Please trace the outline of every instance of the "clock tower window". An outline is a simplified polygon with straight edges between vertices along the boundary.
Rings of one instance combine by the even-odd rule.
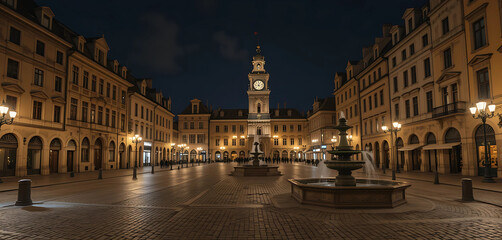
[[[261,105],[259,102],[257,105],[257,113],[261,113]]]

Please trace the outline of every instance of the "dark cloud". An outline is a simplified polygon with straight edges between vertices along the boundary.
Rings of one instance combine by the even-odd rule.
[[[130,51],[130,61],[134,64],[145,68],[155,73],[164,73],[172,75],[180,72],[182,68],[179,63],[178,58],[184,54],[184,49],[177,41],[179,29],[178,25],[161,14],[157,13],[148,13],[150,14],[143,15],[140,20],[144,27],[133,41],[134,51]]]
[[[239,49],[238,38],[227,35],[224,31],[220,31],[214,34],[213,35],[213,39],[217,44],[218,42],[219,52],[220,54],[223,58],[231,60],[235,60],[244,61],[248,60],[248,54],[247,50],[243,49]]]

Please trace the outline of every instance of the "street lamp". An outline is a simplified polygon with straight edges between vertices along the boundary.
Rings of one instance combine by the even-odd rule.
[[[197,159],[198,157],[197,162],[199,167],[200,165],[200,161],[202,160],[199,159],[201,155],[202,157],[202,152],[203,148],[202,147],[198,147],[197,150],[198,153],[197,156],[198,154]]]
[[[392,180],[396,180],[396,178],[395,174],[400,172],[399,168],[398,155],[397,136],[397,131],[398,133],[401,129],[401,124],[400,124],[397,122],[393,122],[392,126],[390,129],[386,126],[382,126],[382,129],[384,133],[390,132],[391,134],[394,133],[395,142],[394,142],[396,150],[395,161],[395,168],[392,169]],[[385,164],[382,164],[382,167],[385,174]]]
[[[476,107],[473,107],[469,108],[473,118],[476,119],[481,119],[483,124],[484,141],[485,151],[485,159],[484,166],[485,164],[484,178],[482,182],[490,183],[494,183],[495,182],[490,174],[491,165],[491,161],[488,157],[489,152],[487,140],[486,135],[486,119],[494,117],[494,113],[495,111],[496,105],[490,104],[492,105],[488,105],[488,111],[486,111],[487,103],[485,102],[478,102],[477,104],[476,102]],[[478,115],[476,117],[476,111],[478,111]]]
[[[353,138],[353,136],[352,135],[348,135],[347,138],[347,139],[349,143],[349,145],[351,145]]]
[[[6,106],[5,103],[4,101],[1,106],[0,104],[0,129],[2,125],[9,125],[13,123],[15,116],[16,118],[17,112],[15,111],[9,111],[9,107]],[[6,114],[9,113],[8,115]]]
[[[133,170],[133,180],[137,180],[137,166],[139,154],[138,151],[138,146],[137,148],[138,143],[141,143],[142,139],[137,133],[135,136],[131,137],[132,143],[136,144],[135,145],[135,150],[137,154],[135,154],[135,162]]]

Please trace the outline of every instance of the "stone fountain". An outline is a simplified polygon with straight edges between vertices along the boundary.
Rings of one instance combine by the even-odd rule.
[[[234,171],[230,175],[237,176],[279,176],[282,174],[278,170],[278,166],[260,165],[260,155],[263,159],[263,151],[259,147],[259,142],[257,137],[255,134],[253,143],[254,149],[253,146],[250,153],[252,156],[252,165],[246,165],[234,167]]]
[[[333,155],[332,160],[324,161],[327,167],[338,171],[336,178],[318,178],[296,179],[289,179],[292,197],[301,203],[306,204],[326,206],[341,208],[376,208],[395,207],[400,205],[406,203],[405,194],[405,189],[412,185],[404,182],[391,181],[374,179],[357,179],[352,176],[352,171],[362,168],[366,162],[362,161],[356,161],[351,159],[353,155],[361,153],[359,150],[355,150],[349,145],[346,131],[353,127],[348,125],[342,111],[339,123],[335,128],[339,131],[339,145],[334,149],[327,152]]]

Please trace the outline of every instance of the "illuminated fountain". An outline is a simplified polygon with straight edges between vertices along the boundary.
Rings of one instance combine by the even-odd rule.
[[[339,125],[335,127],[339,132],[339,145],[334,149],[327,152],[333,155],[332,160],[324,161],[327,167],[338,171],[338,176],[335,178],[318,178],[296,179],[288,179],[292,187],[292,197],[301,203],[308,204],[334,207],[339,208],[371,208],[394,207],[406,203],[405,194],[405,189],[412,185],[402,182],[372,179],[357,179],[352,176],[352,171],[362,168],[366,162],[351,160],[352,156],[362,152],[358,150],[353,150],[353,147],[348,143],[347,132],[352,126],[347,125],[345,117],[342,111],[339,121]],[[337,158],[333,158],[336,154]]]
[[[282,174],[278,170],[278,166],[260,165],[260,155],[263,160],[263,151],[259,147],[259,142],[256,134],[254,137],[253,146],[251,150],[250,155],[252,155],[252,165],[246,165],[234,167],[234,171],[230,175],[237,176],[279,176]]]

